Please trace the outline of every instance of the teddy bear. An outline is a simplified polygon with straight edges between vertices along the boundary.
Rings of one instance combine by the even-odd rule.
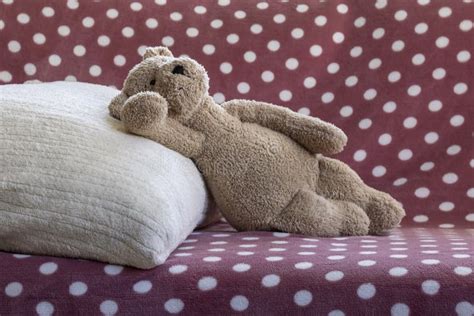
[[[151,47],[146,49],[142,62],[133,67],[124,82],[122,92],[111,101],[109,108],[111,116],[122,121],[127,131],[153,140],[193,160],[200,171],[220,211],[229,224],[239,231],[263,230],[268,231],[278,231],[325,237],[374,234],[382,234],[399,224],[405,213],[402,205],[389,195],[366,185],[356,173],[345,163],[327,156],[342,151],[348,139],[344,132],[332,124],[313,117],[294,112],[287,108],[263,102],[247,100],[231,100],[218,105],[209,94],[209,79],[204,67],[189,57],[175,57],[167,47]]]

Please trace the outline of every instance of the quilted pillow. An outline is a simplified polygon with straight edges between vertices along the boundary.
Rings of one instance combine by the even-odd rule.
[[[51,83],[0,86],[0,250],[17,252],[84,258],[144,268],[151,268],[164,262],[169,255],[204,218],[207,202],[207,197],[204,182],[192,161],[150,140],[124,133],[120,122],[108,117],[107,103],[119,92],[114,89],[98,85],[79,83],[55,82]]]

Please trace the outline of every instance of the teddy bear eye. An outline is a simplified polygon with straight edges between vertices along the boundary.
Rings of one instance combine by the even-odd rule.
[[[150,85],[153,86],[155,85],[156,81],[155,79],[154,79],[150,81]]]
[[[182,65],[178,65],[174,67],[172,71],[173,74],[177,74],[184,75],[184,67]]]

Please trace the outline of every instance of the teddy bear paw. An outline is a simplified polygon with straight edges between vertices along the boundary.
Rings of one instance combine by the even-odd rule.
[[[166,99],[165,99],[157,93],[153,92],[140,92],[128,99],[121,112],[121,118],[127,128],[132,131],[137,130],[141,131],[153,128],[154,126],[158,126],[167,117],[168,109],[168,105]]]

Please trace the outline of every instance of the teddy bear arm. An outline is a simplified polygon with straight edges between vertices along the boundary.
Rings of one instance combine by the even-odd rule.
[[[313,117],[296,113],[287,108],[263,102],[243,100],[233,100],[221,104],[228,113],[238,118],[243,122],[255,123],[268,128],[279,132],[291,138],[312,153],[330,154],[334,154],[342,151],[347,142],[347,137],[344,132],[332,124]]]

